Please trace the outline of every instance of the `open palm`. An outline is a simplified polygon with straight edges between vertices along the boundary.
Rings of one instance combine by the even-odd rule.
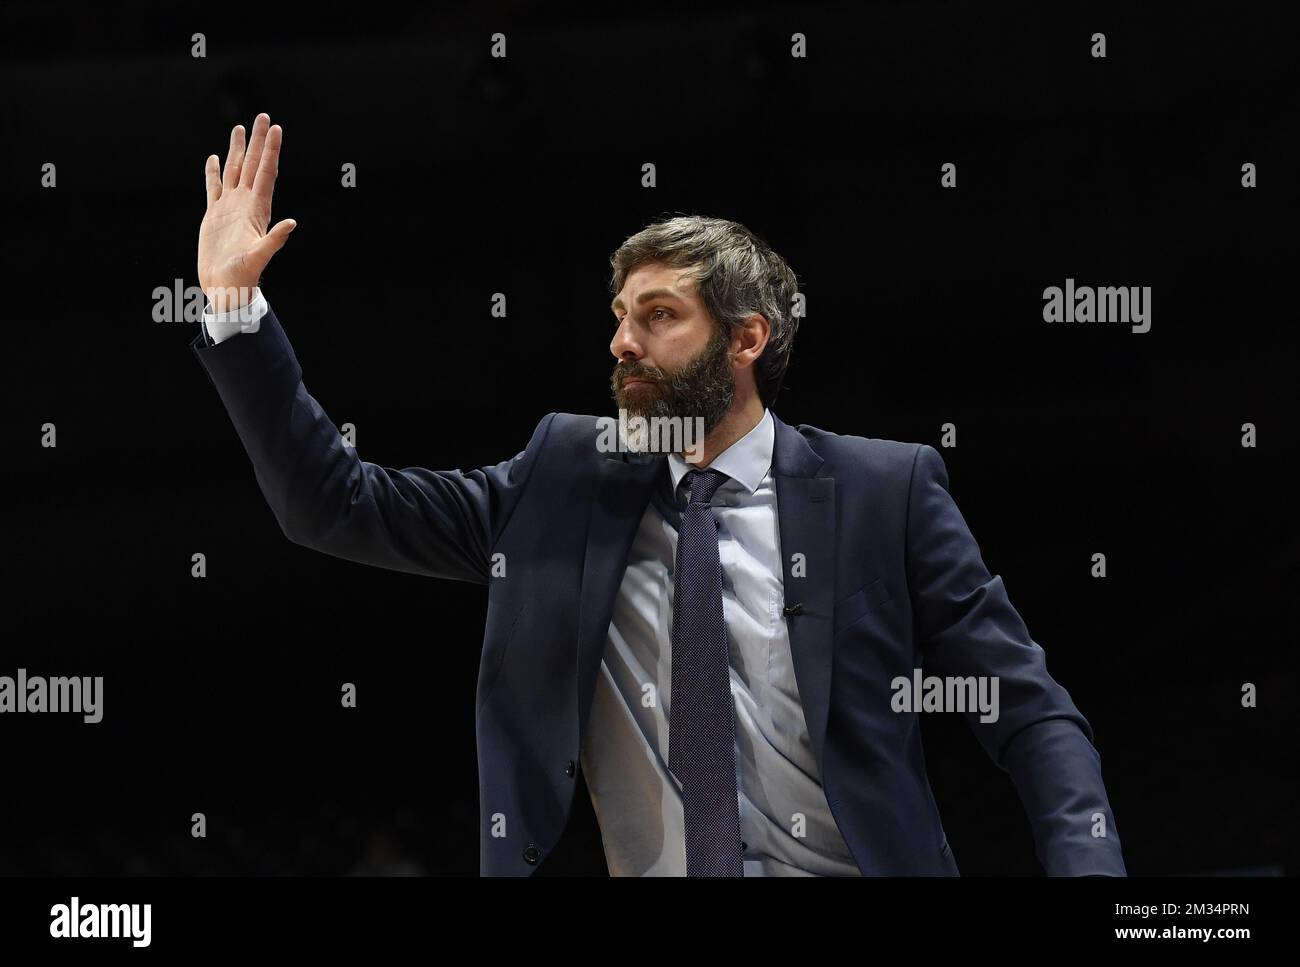
[[[296,223],[290,219],[282,220],[267,232],[282,140],[282,127],[270,125],[269,114],[257,115],[246,153],[242,124],[232,130],[224,173],[219,172],[217,155],[210,155],[205,164],[207,207],[200,227],[198,249],[198,278],[215,311],[227,311],[248,303],[267,263],[282,246]]]

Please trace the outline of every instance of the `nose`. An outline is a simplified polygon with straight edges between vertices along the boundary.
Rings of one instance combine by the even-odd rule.
[[[643,355],[642,348],[636,338],[630,320],[630,312],[620,323],[610,344],[610,351],[618,361],[628,361],[638,359]]]

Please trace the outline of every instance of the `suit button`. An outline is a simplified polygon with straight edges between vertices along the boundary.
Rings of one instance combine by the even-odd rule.
[[[567,760],[565,766],[565,775],[572,778],[575,774],[575,764],[573,760]]]
[[[524,850],[522,855],[524,860],[531,865],[536,865],[541,857],[541,850],[533,844],[529,844]]]

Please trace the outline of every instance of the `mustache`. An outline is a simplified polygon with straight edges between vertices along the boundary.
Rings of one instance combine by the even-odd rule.
[[[661,372],[636,364],[627,365],[619,363],[614,372],[614,383],[621,388],[628,380],[635,379],[644,380],[655,383],[662,383],[666,379]]]

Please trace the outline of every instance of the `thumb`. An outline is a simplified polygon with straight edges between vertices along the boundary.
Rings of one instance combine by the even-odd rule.
[[[289,235],[297,225],[293,219],[285,219],[276,224],[254,247],[252,251],[254,259],[264,265],[285,243]]]

